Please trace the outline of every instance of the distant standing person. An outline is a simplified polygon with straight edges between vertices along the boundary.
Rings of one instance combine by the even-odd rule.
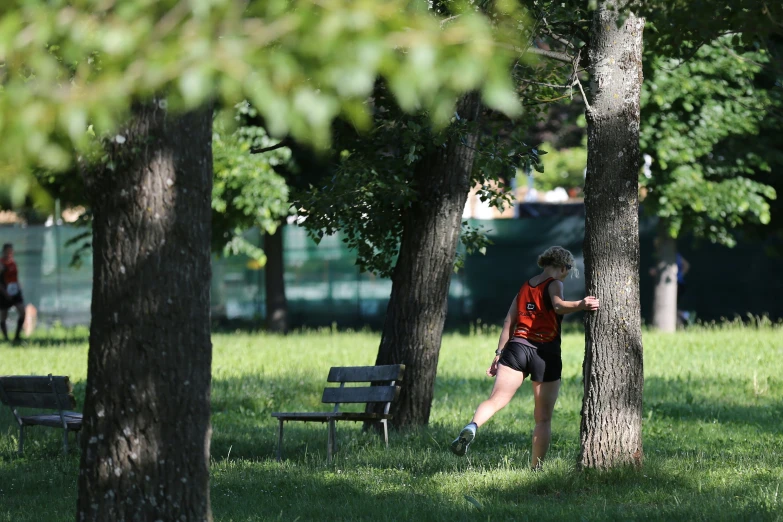
[[[17,326],[14,342],[18,342],[20,339],[21,332],[25,319],[25,309],[21,286],[18,277],[18,269],[14,259],[13,245],[9,243],[5,243],[2,249],[2,256],[0,259],[0,325],[5,341],[9,340],[6,323],[8,311],[11,307],[15,307],[18,313]]]
[[[452,452],[459,456],[464,456],[479,427],[508,404],[527,376],[531,379],[535,404],[534,411],[535,428],[533,432],[531,467],[539,470],[550,443],[552,414],[559,392],[562,368],[561,349],[561,323],[563,315],[580,311],[593,311],[599,309],[599,300],[591,295],[579,301],[565,301],[563,297],[563,281],[573,268],[574,258],[571,252],[559,246],[553,246],[538,257],[538,266],[544,270],[524,283],[512,302],[504,322],[494,359],[485,373],[496,378],[490,397],[478,406],[471,422],[465,426],[451,445]]]

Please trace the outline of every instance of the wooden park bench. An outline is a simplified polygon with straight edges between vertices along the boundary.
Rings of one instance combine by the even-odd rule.
[[[63,429],[63,447],[66,455],[68,451],[68,432],[78,432],[82,427],[82,414],[69,410],[76,407],[76,402],[68,376],[49,376],[0,376],[0,401],[11,409],[19,427],[19,437],[18,452],[22,454],[24,445],[24,427],[29,426],[42,426]],[[21,408],[56,410],[56,413],[52,413],[21,416],[17,410]]]
[[[384,442],[388,448],[388,420],[392,417],[389,413],[390,404],[398,396],[400,388],[397,384],[402,381],[405,365],[386,365],[382,366],[348,367],[332,367],[328,373],[327,383],[340,383],[340,387],[326,387],[323,392],[322,403],[334,403],[333,412],[318,412],[294,413],[276,412],[271,414],[279,420],[278,436],[277,461],[282,459],[283,426],[285,421],[322,422],[328,423],[327,462],[331,462],[336,446],[336,430],[335,425],[337,421],[378,421],[382,424]],[[339,412],[339,403],[385,403],[383,413],[349,412]],[[356,387],[345,387],[346,383],[368,383],[372,386]]]

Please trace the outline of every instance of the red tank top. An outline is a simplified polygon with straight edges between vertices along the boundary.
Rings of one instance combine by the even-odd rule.
[[[517,297],[517,309],[518,315],[513,337],[520,337],[533,342],[550,342],[559,338],[561,318],[553,309],[548,292],[549,285],[553,282],[554,278],[549,278],[533,287],[527,280],[522,286]]]
[[[18,271],[16,263],[14,261],[10,261],[0,260],[2,275],[3,280],[2,281],[5,286],[11,283],[18,283]]]

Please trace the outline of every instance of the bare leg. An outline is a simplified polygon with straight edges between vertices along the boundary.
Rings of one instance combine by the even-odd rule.
[[[25,318],[25,310],[24,303],[19,303],[15,305],[18,314],[17,325],[15,336],[15,341],[19,341],[21,332]]]
[[[550,382],[532,382],[535,405],[534,413],[535,427],[533,432],[532,449],[532,467],[536,468],[540,466],[547,452],[551,438],[551,421],[553,410],[558,396],[561,380]]]
[[[4,310],[0,310],[0,326],[5,340],[7,341],[9,340],[7,332],[7,328],[6,324],[8,313],[8,309],[2,309]]]
[[[524,373],[499,364],[498,369],[493,389],[489,398],[480,404],[475,413],[472,422],[479,427],[492,417],[495,413],[505,407],[510,401],[523,382],[525,377]]]

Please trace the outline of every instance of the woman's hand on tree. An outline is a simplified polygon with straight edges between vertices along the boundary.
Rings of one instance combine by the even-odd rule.
[[[600,306],[599,299],[593,296],[586,296],[580,303],[580,309],[587,311],[592,311],[597,310]]]

